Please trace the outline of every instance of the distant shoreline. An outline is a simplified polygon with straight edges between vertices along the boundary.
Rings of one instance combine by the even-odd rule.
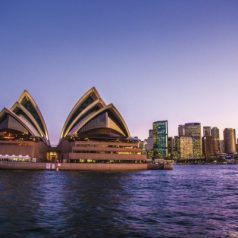
[[[190,160],[186,161],[180,162],[175,161],[175,164],[178,165],[212,165],[210,164],[215,165],[237,165],[238,163],[238,161],[234,160],[236,161],[214,161],[216,160],[212,161],[188,161]]]

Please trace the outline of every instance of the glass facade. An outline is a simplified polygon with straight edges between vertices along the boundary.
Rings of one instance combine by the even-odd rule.
[[[180,138],[179,136],[179,155],[180,159],[191,159],[193,156],[193,141],[192,137],[181,136]]]
[[[156,157],[163,158],[168,156],[168,121],[157,121],[153,123],[153,127],[154,145],[154,153]]]
[[[185,136],[190,137],[192,137],[193,143],[193,156],[194,158],[198,158],[202,157],[202,146],[201,129],[201,124],[199,123],[186,123],[185,126]]]

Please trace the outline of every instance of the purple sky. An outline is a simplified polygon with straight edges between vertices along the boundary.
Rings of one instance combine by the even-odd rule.
[[[52,144],[57,143],[63,125],[71,109],[82,94],[92,86],[96,86],[107,103],[113,102],[125,118],[132,135],[144,138],[148,136],[148,131],[152,126],[152,121],[169,119],[169,135],[177,135],[177,125],[196,120],[204,125],[218,126],[222,130],[226,127],[232,127],[238,129],[238,113],[236,108],[238,95],[238,0],[224,0],[147,0],[110,0],[106,1],[54,0],[29,1],[23,0],[1,0],[0,5],[0,107],[10,107],[17,99],[24,89],[28,89],[36,100],[46,121]]]

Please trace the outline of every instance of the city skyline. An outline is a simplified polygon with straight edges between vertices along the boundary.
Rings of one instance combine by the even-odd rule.
[[[147,138],[153,122],[159,120],[169,120],[169,136],[177,135],[177,125],[189,122],[199,122],[204,126],[215,126],[219,128],[221,137],[224,128],[233,128],[238,129],[238,114],[235,110],[236,89],[238,85],[238,71],[236,63],[238,59],[238,34],[236,29],[238,24],[238,1],[190,1],[186,0],[172,3],[164,1],[131,1],[119,2],[109,1],[91,2],[81,1],[69,3],[65,1],[37,2],[25,1],[20,2],[16,1],[0,3],[0,29],[1,33],[0,44],[0,72],[1,84],[0,107],[10,107],[21,92],[26,88],[35,98],[48,125],[50,141],[57,145],[60,135],[60,130],[72,106],[86,90],[94,86],[98,88],[107,103],[113,102],[128,123],[131,133],[142,139]]]
[[[184,124],[196,123],[200,124],[201,128],[201,137],[205,136],[204,135],[204,129],[208,127],[210,127],[210,129],[217,128],[218,128],[219,132],[219,135],[221,139],[224,139],[223,132],[224,134],[224,130],[228,129],[232,129],[237,130],[233,127],[231,127],[219,128],[215,126],[208,125],[204,125],[200,122],[196,121],[197,122],[190,122],[186,121],[188,122],[184,122]],[[167,121],[168,125],[167,123],[168,136],[171,137],[179,136],[179,130],[180,126],[185,126],[181,124],[179,124],[177,126],[177,133],[173,134],[174,135],[169,134],[170,129],[169,125],[169,121],[167,120],[159,120],[162,121]],[[140,138],[138,139],[144,140],[148,138],[149,134],[153,127],[153,123],[155,123],[156,122],[151,122],[151,128],[147,129],[147,137],[145,134],[145,138]],[[53,140],[54,143],[51,142],[52,145],[57,145],[59,143],[61,136],[60,134],[63,132],[59,132],[58,142],[56,137],[55,139],[56,141]],[[15,107],[15,104],[17,103],[13,103],[8,107]],[[26,89],[22,92],[28,94],[28,91]],[[91,90],[95,87],[92,87],[92,88],[88,90]],[[6,108],[5,105],[2,109]],[[50,135],[49,133],[49,137],[50,139]],[[67,117],[66,118],[67,120]]]

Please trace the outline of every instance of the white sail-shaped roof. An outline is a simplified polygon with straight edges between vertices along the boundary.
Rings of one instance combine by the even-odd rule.
[[[68,134],[70,130],[69,128],[71,128],[75,126],[75,123],[80,116],[81,116],[89,110],[89,107],[92,108],[92,105],[99,104],[100,106],[98,110],[102,107],[106,106],[105,105],[105,103],[101,98],[98,92],[95,87],[93,87],[85,93],[77,102],[71,111],[68,117],[67,118],[62,130],[61,134],[61,138],[67,137]]]
[[[3,125],[3,128],[0,128],[1,129],[10,129],[19,131],[23,133],[28,133],[32,136],[38,137],[39,135],[37,131],[30,125],[24,122],[23,120],[10,110],[6,108],[4,108],[0,113],[0,125],[5,122],[3,121],[6,120],[8,121]],[[9,116],[9,118],[5,118],[8,116]]]
[[[99,132],[99,130],[103,130],[110,129],[113,133],[113,131],[118,135],[125,137],[130,137],[130,133],[128,128],[123,118],[119,112],[113,104],[106,105],[104,101],[101,98],[97,90],[93,86],[93,88],[86,92],[83,97],[81,97],[72,110],[69,115],[63,127],[61,135],[61,139],[63,138],[75,136],[82,134],[86,135],[88,131],[92,132],[93,130]]]
[[[39,135],[45,142],[49,143],[49,139],[47,127],[43,117],[40,111],[38,106],[33,98],[27,90],[24,90],[22,94],[20,96],[17,102],[12,106],[11,111],[17,115],[20,118],[27,124],[30,125],[37,131]]]

